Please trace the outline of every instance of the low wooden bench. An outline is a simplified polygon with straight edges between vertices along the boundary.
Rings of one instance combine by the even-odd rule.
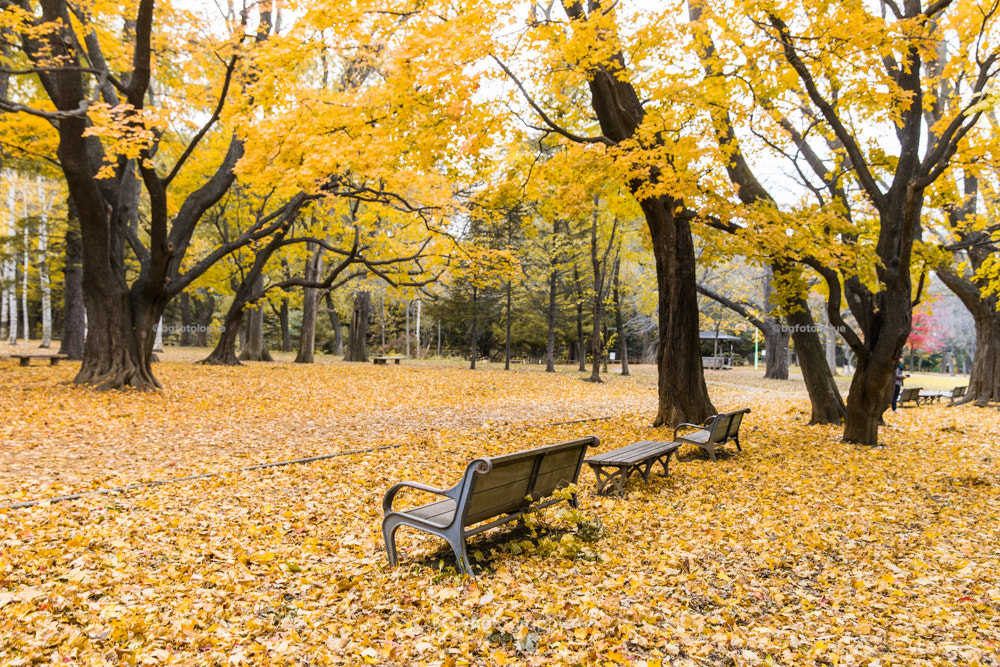
[[[647,441],[638,442],[585,459],[585,463],[589,464],[597,480],[598,494],[603,493],[612,482],[620,497],[624,495],[624,486],[633,472],[639,471],[645,483],[649,483],[649,475],[655,463],[660,462],[665,477],[668,473],[668,464],[670,456],[674,454],[681,445],[679,442]]]
[[[436,535],[446,540],[455,553],[460,570],[467,575],[472,573],[466,550],[466,539],[496,526],[515,520],[524,514],[538,510],[563,500],[552,496],[557,490],[577,481],[588,447],[599,445],[598,437],[591,437],[490,458],[479,458],[470,462],[458,483],[449,489],[440,489],[413,482],[400,482],[391,487],[384,496],[382,529],[387,551],[389,565],[395,567],[398,563],[395,541],[395,530],[405,525]],[[441,500],[410,509],[392,510],[393,501],[399,491],[407,487],[446,497]],[[567,502],[575,508],[578,502],[574,493]]]
[[[920,391],[918,404],[921,402],[925,404],[940,402],[940,399],[945,398],[949,399],[949,404],[953,404],[965,395],[968,386],[958,386],[949,391],[945,390],[933,391]]]
[[[65,354],[11,354],[10,357],[15,359],[19,359],[19,366],[29,366],[31,359],[48,359],[51,366],[56,366],[60,360],[70,358]]]
[[[708,452],[713,462],[717,461],[715,449],[731,441],[735,443],[738,451],[742,451],[739,441],[739,431],[744,415],[750,413],[749,407],[731,412],[718,414],[708,418],[702,426],[688,423],[682,423],[675,428],[673,439],[677,442],[697,445]],[[682,429],[695,429],[695,431],[684,434],[679,434]]]
[[[373,356],[373,363],[376,365],[386,365],[388,361],[393,361],[397,366],[406,357],[400,356]]]
[[[903,388],[897,401],[898,407],[903,407],[910,403],[919,406],[921,402],[921,394],[922,388],[916,387],[911,388]]]

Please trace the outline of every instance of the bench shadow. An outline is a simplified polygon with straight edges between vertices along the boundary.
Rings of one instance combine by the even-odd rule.
[[[511,545],[526,541],[530,542],[533,548],[537,548],[541,539],[546,538],[558,541],[565,533],[574,534],[571,530],[554,529],[540,524],[531,528],[520,522],[487,532],[468,541],[466,547],[475,577],[495,571],[493,564],[497,557],[503,557],[511,553]],[[460,572],[455,554],[446,542],[442,541],[440,545],[433,551],[420,556],[412,556],[403,564],[412,567],[422,567],[458,575]]]

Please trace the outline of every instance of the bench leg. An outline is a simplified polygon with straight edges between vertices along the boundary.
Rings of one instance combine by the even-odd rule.
[[[668,467],[670,457],[678,450],[674,449],[666,453],[667,454],[656,459],[661,465],[663,470],[663,476],[668,476],[669,472]],[[647,481],[648,484],[648,478]]]
[[[473,576],[472,567],[467,555],[464,537],[461,526],[449,530],[440,532],[434,531],[430,533],[445,539],[451,547],[456,557],[460,571],[464,574]],[[382,529],[387,553],[388,562],[390,567],[397,567],[399,563],[395,540],[395,532],[401,525],[411,525],[397,516],[390,516],[383,521]]]
[[[25,367],[30,365],[30,359],[26,357],[21,357],[19,361],[20,361],[20,366],[24,366]]]
[[[598,464],[589,464],[594,472],[597,482],[598,490],[598,495],[603,494],[607,486],[612,483],[620,496],[624,496],[624,485],[631,472],[631,467],[615,466],[602,466]],[[605,468],[608,468],[614,471],[609,473]]]
[[[50,359],[50,365],[53,366],[57,366],[59,362],[58,358],[53,357],[51,358]]]
[[[388,562],[390,567],[398,567],[398,557],[395,542],[395,533],[401,524],[399,522],[387,520],[383,522],[382,530],[387,552]]]
[[[703,449],[704,449],[709,453],[710,457],[713,462],[718,462],[715,453],[715,447],[712,445],[702,445]]]

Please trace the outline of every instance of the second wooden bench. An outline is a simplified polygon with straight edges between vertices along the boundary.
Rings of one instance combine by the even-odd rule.
[[[631,474],[637,471],[642,475],[644,482],[648,484],[650,473],[655,463],[660,462],[664,475],[668,475],[668,464],[670,456],[674,454],[682,443],[676,442],[652,441],[641,441],[586,459],[585,463],[589,464],[597,479],[598,493],[603,493],[609,484],[613,484],[619,495],[624,496],[624,486]]]

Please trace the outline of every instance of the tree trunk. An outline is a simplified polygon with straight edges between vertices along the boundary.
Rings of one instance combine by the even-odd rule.
[[[680,423],[701,423],[717,411],[709,398],[701,361],[696,276],[696,264],[693,240],[689,224],[673,215],[679,203],[668,197],[644,199],[641,203],[652,238],[657,271],[659,340],[657,358],[658,373],[659,407],[653,426],[675,426]]]
[[[972,361],[972,367],[965,397],[958,404],[973,402],[979,406],[985,407],[991,402],[1000,400],[1000,312],[998,312],[998,300],[996,296],[983,297],[979,288],[975,283],[949,270],[939,268],[937,272],[942,281],[958,297],[973,316],[975,331],[975,351]]]
[[[584,294],[578,268],[574,265],[574,281],[576,286],[577,296],[576,308],[577,342],[576,344],[578,367],[579,372],[584,372],[587,370],[586,363],[586,350],[584,336],[583,314],[584,312]]]
[[[266,247],[256,253],[253,265],[236,287],[236,292],[225,317],[219,341],[210,355],[200,363],[212,365],[240,365],[235,352],[237,339],[243,337],[244,310],[246,305],[263,297],[262,288],[262,272],[267,262],[281,243],[287,231],[287,226],[276,233]],[[247,336],[245,348],[249,348],[249,336]],[[263,352],[263,345],[261,340],[261,348]]]
[[[38,195],[42,203],[42,211],[39,218],[38,265],[41,296],[42,326],[40,347],[46,349],[51,346],[52,326],[52,317],[51,294],[50,271],[48,253],[48,228],[49,224],[48,213],[52,200],[46,196],[39,180]]]
[[[555,368],[554,360],[555,356],[555,339],[557,308],[557,293],[558,279],[557,260],[554,252],[551,262],[549,277],[549,299],[547,311],[547,332],[546,355],[546,372],[555,373]]]
[[[338,356],[344,354],[343,335],[343,328],[338,314],[334,306],[331,291],[325,292],[325,300],[328,316],[335,335],[333,347],[333,354]]]
[[[511,348],[511,321],[512,299],[512,282],[508,279],[506,287],[506,320],[505,343],[505,370],[510,370]]]
[[[352,319],[349,331],[349,336],[347,350],[344,361],[351,362],[368,362],[366,343],[371,306],[370,301],[370,294],[366,291],[358,291],[355,295]]]
[[[804,298],[800,297],[790,304],[792,310],[787,317],[790,326],[801,371],[811,403],[811,413],[810,424],[827,424],[838,425],[842,424],[846,411],[844,402],[826,360],[825,351],[812,315]]]
[[[4,286],[2,297],[5,301],[5,309],[8,319],[7,339],[9,345],[16,345],[19,325],[18,318],[17,289],[17,266],[16,255],[13,249],[16,236],[16,193],[14,187],[9,187],[7,192],[8,226],[5,231],[11,240],[11,246],[12,250],[3,263],[3,269],[2,282]]]
[[[768,320],[775,323],[773,327],[767,327],[763,332],[765,352],[765,379],[787,380],[789,376],[789,370],[788,357],[790,333],[787,327],[782,326],[775,320]]]
[[[649,231],[656,263],[658,294],[659,341],[657,354],[659,405],[654,425],[676,425],[682,422],[700,423],[716,412],[709,397],[701,362],[696,277],[696,259],[690,225],[687,217],[677,217],[677,212],[684,209],[682,201],[664,194],[653,196],[644,193],[661,182],[661,172],[655,167],[643,167],[643,175],[628,182],[630,190],[639,200]],[[617,49],[607,54],[604,61],[593,65],[588,72],[591,103],[605,137],[619,144],[633,140],[644,116],[643,105],[631,82],[623,53]],[[563,7],[573,21],[586,21],[584,5],[564,0]],[[597,33],[604,39],[612,39],[614,30],[603,29]],[[600,2],[591,2],[591,11],[605,15]],[[644,141],[656,142],[655,136]],[[663,147],[654,143],[650,148]]]
[[[240,356],[240,361],[259,361],[270,362],[274,360],[268,351],[264,334],[264,307],[260,301],[263,297],[263,275],[258,275],[254,283],[253,292],[254,297],[251,301],[258,301],[258,305],[249,310],[247,322],[248,328],[247,343]]]
[[[69,197],[67,201],[67,229],[65,239],[65,259],[63,283],[63,326],[59,354],[66,354],[71,360],[82,360],[85,340],[86,321],[83,294],[82,251],[82,242],[76,208],[73,198]]]
[[[283,352],[291,352],[293,349],[291,338],[289,315],[289,307],[287,298],[282,298],[278,312],[279,324],[281,332],[282,342],[281,348]]]
[[[614,281],[614,292],[615,314],[616,329],[618,336],[618,348],[621,366],[621,375],[626,376],[630,376],[629,366],[627,338],[623,323],[621,291],[620,288],[620,259],[615,262]]]
[[[189,294],[186,290],[179,295],[179,306],[181,322],[179,346],[184,347],[190,347],[193,343],[192,328],[197,328],[192,319]]]
[[[296,363],[313,363],[315,354],[315,337],[319,290],[313,287],[305,287],[303,294],[303,308],[300,340],[298,353],[294,361]],[[309,244],[311,251],[305,269],[305,280],[312,282],[318,282],[323,269],[322,248],[315,244]]]
[[[199,288],[195,293],[195,315],[196,321],[195,344],[199,347],[208,347],[208,335],[213,319],[215,310],[216,302],[215,296],[208,290],[204,288]],[[239,328],[239,321],[235,327]]]
[[[470,355],[471,359],[470,366],[470,370],[475,370],[478,356],[478,319],[479,315],[478,308],[478,290],[474,285],[472,288],[472,298],[473,310],[470,328]]]

